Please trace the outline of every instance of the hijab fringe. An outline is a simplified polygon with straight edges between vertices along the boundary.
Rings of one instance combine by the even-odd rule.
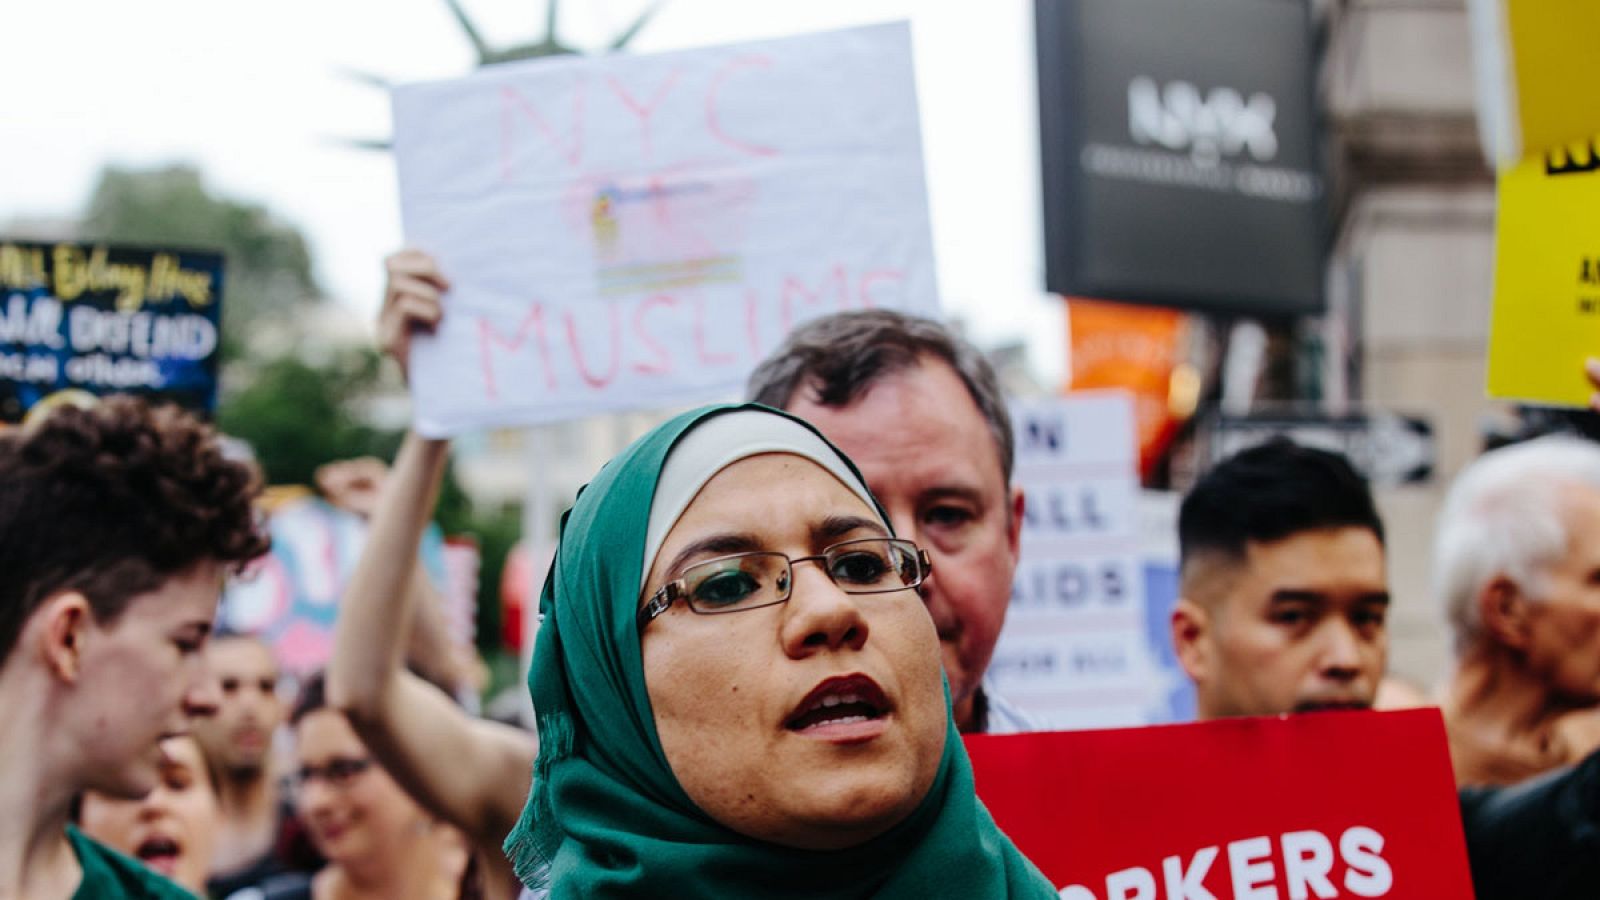
[[[537,715],[537,722],[540,750],[534,765],[530,795],[517,824],[503,844],[503,850],[513,865],[514,872],[524,885],[535,891],[549,887],[551,865],[562,838],[550,800],[549,777],[552,766],[570,756],[574,746],[574,727],[567,713],[557,711]]]

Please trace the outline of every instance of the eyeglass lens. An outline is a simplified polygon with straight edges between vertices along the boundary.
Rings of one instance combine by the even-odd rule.
[[[699,612],[721,612],[779,603],[788,598],[792,576],[791,562],[784,554],[773,552],[752,552],[707,561],[690,567],[682,576],[688,602]],[[826,573],[840,589],[848,593],[872,593],[905,589],[919,583],[921,576],[920,566],[914,545],[904,541],[885,539],[867,539],[841,543],[828,548],[819,557],[806,557],[799,561],[813,561],[821,563]]]
[[[322,765],[302,765],[295,774],[295,780],[298,785],[303,787],[319,778],[329,785],[337,788],[346,786],[372,765],[371,759],[337,757]]]

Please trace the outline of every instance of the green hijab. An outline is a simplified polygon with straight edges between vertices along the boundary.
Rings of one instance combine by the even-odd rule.
[[[541,742],[530,797],[504,848],[523,881],[536,887],[549,882],[551,899],[672,897],[867,898],[1057,898],[1054,889],[1001,832],[975,796],[971,770],[952,717],[937,778],[925,799],[906,821],[862,846],[831,852],[799,850],[748,838],[716,822],[691,801],[676,779],[660,745],[647,692],[636,620],[647,524],[659,474],[676,441],[700,423],[733,410],[756,410],[787,416],[757,404],[708,407],[680,415],[651,431],[606,465],[563,518],[559,548],[539,601],[541,617],[529,682]]]

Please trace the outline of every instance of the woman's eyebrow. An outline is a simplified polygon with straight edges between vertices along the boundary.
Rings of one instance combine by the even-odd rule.
[[[705,537],[691,543],[678,552],[664,571],[671,577],[673,573],[677,573],[686,562],[694,557],[707,554],[722,555],[760,550],[764,548],[756,536],[748,533],[723,533]]]
[[[213,622],[209,620],[194,620],[180,624],[172,631],[173,635],[195,640],[201,640],[210,636],[213,628]]]
[[[830,543],[861,529],[868,529],[879,535],[887,535],[887,531],[881,523],[873,519],[857,516],[831,516],[812,526],[811,530],[813,541],[823,544]]]

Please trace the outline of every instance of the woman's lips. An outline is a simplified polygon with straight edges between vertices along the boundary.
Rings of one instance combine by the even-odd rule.
[[[335,842],[345,834],[348,830],[348,826],[341,824],[322,823],[316,826],[315,829],[324,842],[331,844]]]
[[[875,718],[858,717],[851,719],[820,723],[801,729],[794,729],[797,733],[805,737],[818,739],[838,744],[862,743],[875,739],[886,731],[889,719],[886,714]]]
[[[803,736],[839,743],[855,743],[868,741],[882,734],[886,729],[892,706],[882,688],[868,676],[860,673],[826,679],[817,685],[793,709],[784,723],[787,729]]]
[[[135,856],[147,866],[168,877],[174,874],[182,854],[181,845],[172,838],[162,835],[154,835],[142,840],[135,849]]]

